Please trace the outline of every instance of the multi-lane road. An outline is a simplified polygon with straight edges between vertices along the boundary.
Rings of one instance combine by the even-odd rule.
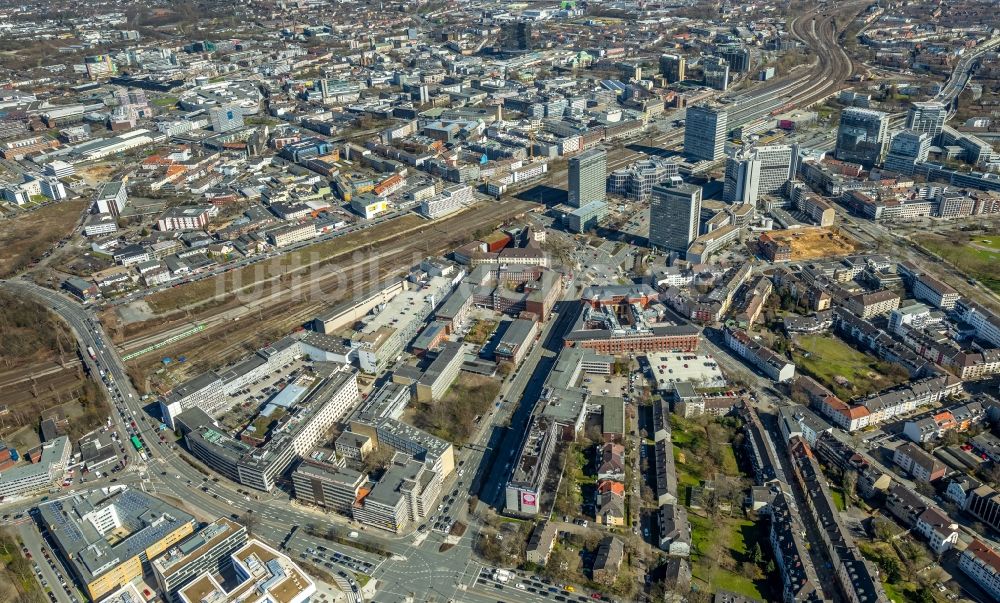
[[[283,492],[251,493],[221,478],[213,477],[171,442],[161,442],[157,432],[158,422],[149,417],[125,372],[124,366],[100,325],[82,305],[62,295],[25,281],[15,280],[0,284],[40,300],[57,313],[71,326],[82,349],[93,346],[99,365],[114,376],[113,384],[102,384],[111,399],[120,400],[128,415],[138,417],[136,422],[152,457],[146,466],[134,465],[133,471],[118,481],[133,487],[140,487],[186,509],[201,520],[209,520],[223,516],[249,518],[254,534],[274,544],[286,543],[296,557],[307,548],[325,547],[370,560],[363,552],[309,535],[308,526],[323,531],[337,525],[344,533],[357,531],[357,543],[375,546],[393,556],[364,570],[377,580],[381,601],[405,600],[438,601],[458,600],[482,603],[497,600],[475,592],[464,592],[475,580],[481,565],[473,560],[472,543],[475,533],[474,526],[460,538],[434,532],[396,536],[369,530],[338,515],[324,513],[295,504]],[[530,382],[531,371],[523,370],[515,376],[504,394],[513,397]],[[4,513],[24,513],[38,502],[36,498],[3,505]],[[477,463],[489,467],[481,450],[470,454],[467,463],[470,469]],[[66,488],[67,493],[106,484],[106,479]],[[125,434],[125,423],[117,417],[118,428]],[[334,564],[331,576],[346,566]],[[464,498],[455,507],[464,507]],[[539,345],[534,353],[541,354]],[[442,547],[447,541],[452,547]]]
[[[970,81],[972,68],[984,54],[993,50],[1000,46],[1000,37],[995,37],[978,46],[961,57],[948,80],[936,96],[935,100],[948,104],[952,103],[961,93]],[[953,108],[950,114],[955,113]]]

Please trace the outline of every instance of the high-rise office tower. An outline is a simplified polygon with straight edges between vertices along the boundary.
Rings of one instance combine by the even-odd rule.
[[[684,135],[684,154],[692,159],[714,161],[722,159],[724,155],[725,138],[728,131],[728,112],[724,107],[712,104],[690,106],[686,112],[686,119]]]
[[[728,89],[730,68],[725,59],[718,57],[706,57],[703,61],[703,72],[705,85],[717,90],[724,91]]]
[[[931,144],[931,134],[927,132],[918,132],[911,130],[903,130],[893,135],[884,163],[885,169],[908,175],[913,175],[916,163],[926,161]]]
[[[738,73],[742,73],[748,71],[750,66],[750,50],[743,46],[735,45],[720,46],[716,54],[725,60],[732,70]]]
[[[505,25],[503,32],[503,38],[502,45],[505,50],[530,50],[532,46],[532,25],[530,21],[516,21]]]
[[[840,160],[860,164],[867,168],[871,167],[882,162],[888,145],[888,129],[889,117],[886,113],[869,109],[852,107],[844,110],[841,115],[837,136],[836,151],[836,158]]]
[[[918,132],[923,132],[929,134],[932,140],[941,133],[948,115],[948,107],[943,103],[935,101],[926,101],[924,102],[914,102],[911,106],[908,112],[906,124],[906,128]]]
[[[787,181],[794,178],[793,170],[795,153],[790,145],[766,145],[755,147],[755,152],[761,163],[761,173],[759,190],[761,195],[779,195],[784,188]]]
[[[751,146],[737,150],[726,160],[723,200],[732,203],[756,203],[761,195],[778,195],[787,181],[792,177],[793,151],[789,145],[768,145],[766,146]]]
[[[660,72],[666,79],[667,83],[675,83],[684,80],[686,75],[686,60],[684,56],[669,54],[665,54],[660,57],[659,62]]]
[[[752,153],[746,153],[738,152],[727,158],[725,169],[723,195],[723,201],[736,204],[755,203],[759,197],[759,192],[761,161]]]
[[[684,182],[678,177],[672,177],[670,181],[653,187],[651,196],[650,211],[649,245],[682,254],[686,252],[690,245],[699,234],[702,194],[701,187]]]
[[[600,149],[592,149],[570,159],[568,165],[568,180],[569,190],[568,201],[569,205],[579,208],[593,201],[604,201],[606,197],[606,163],[607,155],[605,151]]]

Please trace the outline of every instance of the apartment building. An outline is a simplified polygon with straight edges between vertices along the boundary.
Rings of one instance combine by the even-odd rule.
[[[909,474],[914,480],[927,483],[934,481],[943,477],[946,471],[945,465],[916,445],[908,442],[897,447],[893,454],[893,462]]]
[[[953,310],[960,297],[958,292],[948,285],[927,274],[917,274],[913,280],[913,294],[915,298],[929,303],[938,309],[947,310]]]
[[[212,205],[195,205],[193,206],[178,206],[167,209],[157,220],[157,228],[161,231],[205,229],[211,217],[217,214],[218,208]]]
[[[981,402],[975,400],[943,409],[939,409],[918,418],[907,420],[903,427],[902,434],[911,441],[919,444],[940,439],[947,433],[952,431],[963,432],[974,426],[982,424],[986,417],[986,410]]]
[[[814,531],[818,534],[826,555],[832,561],[832,568],[838,585],[846,600],[852,603],[889,602],[878,576],[878,571],[872,563],[866,560],[858,548],[851,533],[846,527],[834,502],[825,478],[810,446],[800,438],[793,438],[788,445],[793,475],[805,496],[805,517],[812,522]]]
[[[795,365],[778,354],[755,341],[747,332],[740,329],[727,328],[725,332],[726,343],[736,353],[756,366],[771,378],[779,382],[786,382],[794,378],[795,372]]]
[[[918,517],[915,529],[927,542],[936,555],[941,555],[958,543],[958,524],[953,521],[941,511],[933,507],[929,507]]]
[[[819,579],[802,536],[804,530],[797,513],[791,508],[791,504],[784,492],[779,492],[774,499],[762,512],[770,518],[770,544],[783,585],[783,603],[817,600],[823,598]]]
[[[964,572],[981,588],[995,600],[1000,600],[1000,553],[980,539],[975,539],[962,553],[959,559],[959,568]]]
[[[955,310],[960,319],[972,326],[978,338],[988,342],[996,347],[1000,347],[1000,317],[991,311],[980,305],[962,298],[955,306]]]
[[[544,521],[536,525],[528,542],[526,549],[526,558],[528,562],[543,565],[547,562],[550,554],[554,546],[558,531],[555,523]]]
[[[848,298],[846,306],[849,310],[866,320],[870,318],[891,312],[899,307],[900,297],[896,294],[888,290],[881,290],[873,292],[859,294]]]

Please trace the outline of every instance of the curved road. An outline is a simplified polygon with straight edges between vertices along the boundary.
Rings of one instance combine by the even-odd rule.
[[[471,603],[493,603],[497,598],[465,590],[473,584],[482,566],[473,559],[472,542],[476,530],[471,529],[448,550],[439,550],[448,537],[439,533],[397,536],[365,529],[341,516],[308,509],[292,502],[281,492],[243,494],[239,486],[198,469],[199,463],[181,455],[175,444],[159,441],[158,422],[149,417],[129,379],[117,351],[103,342],[109,341],[100,324],[82,305],[63,295],[24,280],[0,281],[0,286],[40,300],[57,313],[71,326],[82,348],[93,347],[98,358],[95,363],[84,355],[87,365],[102,367],[113,375],[114,383],[109,386],[99,382],[113,401],[121,397],[128,416],[134,416],[151,458],[144,466],[137,458],[136,468],[140,471],[121,478],[122,483],[137,484],[175,504],[187,507],[196,517],[205,520],[226,516],[249,517],[253,534],[277,545],[285,542],[293,534],[288,548],[296,552],[322,545],[331,550],[342,550],[358,558],[373,557],[356,549],[306,535],[304,527],[312,525],[322,530],[335,525],[344,533],[359,530],[358,542],[376,546],[392,555],[369,572],[379,583],[378,591],[399,600],[410,597],[418,601],[467,601]],[[5,513],[26,512],[38,502],[36,497],[2,505]],[[66,493],[94,488],[98,484],[90,483],[65,489]],[[115,414],[115,424],[125,434],[125,422]],[[455,488],[453,478],[444,489]],[[543,599],[531,597],[524,601]]]

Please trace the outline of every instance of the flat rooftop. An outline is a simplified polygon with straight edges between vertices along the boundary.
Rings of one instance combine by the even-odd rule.
[[[306,601],[316,590],[315,585],[296,564],[286,556],[258,541],[252,540],[231,555],[231,563],[238,570],[237,574],[247,578],[227,591],[213,574],[205,573],[178,591],[178,596],[186,603],[264,603],[300,603]]]
[[[711,355],[705,355],[679,352],[647,353],[648,360],[658,389],[671,389],[674,383],[683,382],[691,382],[696,387],[713,387],[725,385],[725,378],[718,364]]]
[[[74,495],[38,505],[40,520],[81,576],[88,582],[130,559],[137,556],[185,524],[193,524],[194,518],[186,512],[137,490],[124,489],[109,493],[103,489]]]
[[[373,333],[384,327],[395,328],[400,328],[401,324],[413,319],[417,315],[415,311],[427,304],[434,306],[440,304],[450,287],[451,279],[443,277],[431,277],[424,286],[404,291],[392,298],[383,309],[373,316],[367,317],[366,323],[361,332],[367,334]]]

